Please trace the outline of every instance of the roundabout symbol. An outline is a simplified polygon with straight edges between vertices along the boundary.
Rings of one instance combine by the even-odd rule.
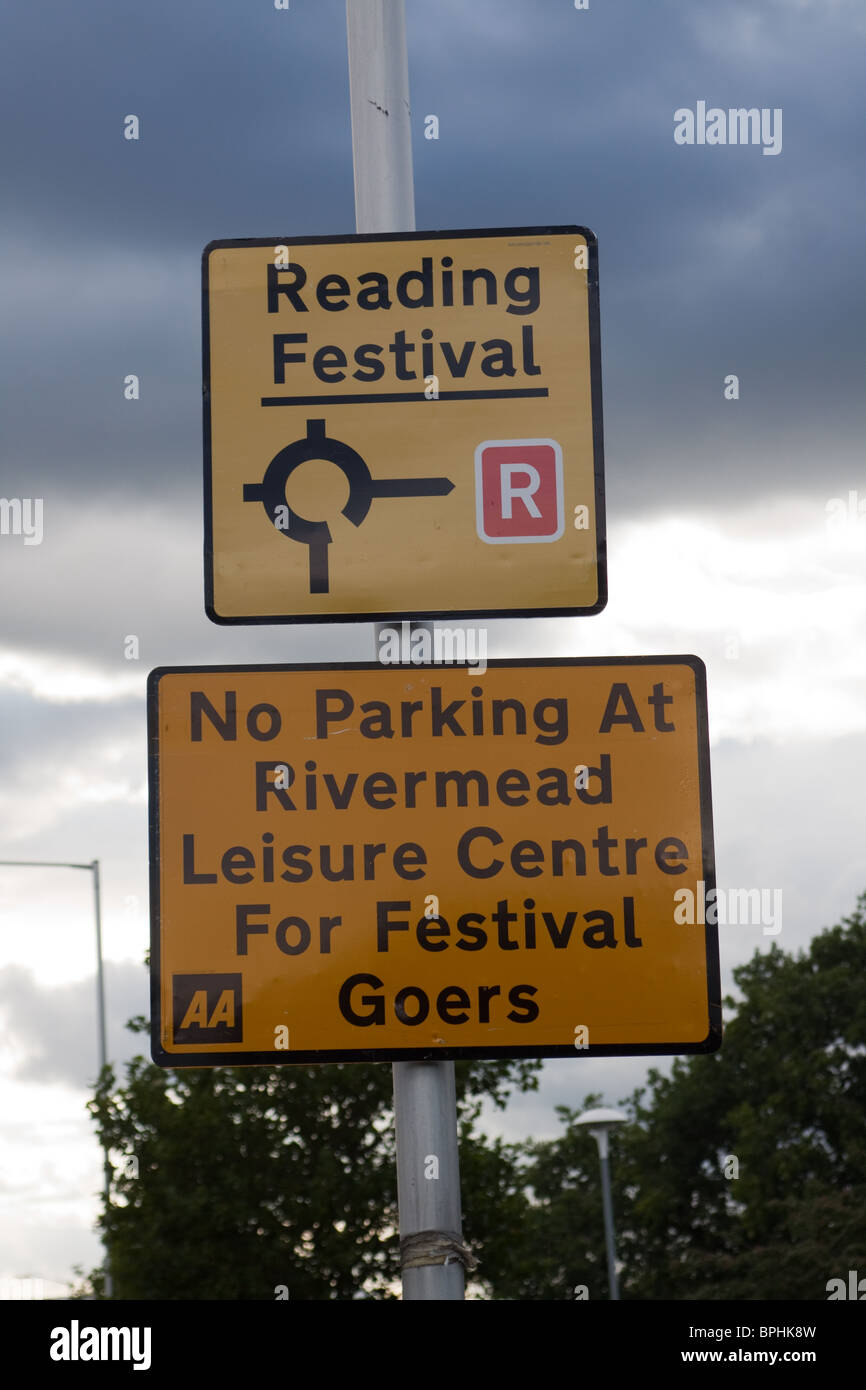
[[[349,498],[341,513],[354,525],[360,527],[375,499],[428,496],[445,496],[453,490],[454,484],[448,478],[409,478],[374,479],[364,459],[348,445],[325,434],[325,420],[308,418],[306,437],[295,441],[278,452],[270,462],[260,483],[244,483],[243,501],[260,501],[270,521],[285,537],[309,546],[310,593],[329,593],[328,547],[332,538],[327,521],[303,518],[286,504],[285,489],[290,476],[301,464],[315,459],[331,462],[341,469],[349,484]],[[282,518],[287,518],[287,525],[281,524]]]

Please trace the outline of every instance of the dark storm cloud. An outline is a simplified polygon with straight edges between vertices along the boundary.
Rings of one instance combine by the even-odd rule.
[[[831,495],[861,482],[863,274],[859,270],[863,196],[859,141],[866,103],[857,56],[862,23],[855,5],[728,4],[677,0],[651,5],[597,4],[580,13],[566,0],[448,0],[432,5],[408,1],[418,226],[431,228],[583,221],[600,237],[602,324],[609,498],[619,513],[666,499],[704,504],[778,487],[825,485]],[[1,362],[10,397],[0,475],[7,495],[71,483],[85,493],[181,496],[194,508],[200,488],[199,256],[205,241],[222,236],[344,232],[354,227],[343,0],[294,0],[288,12],[239,2],[62,5],[16,3],[10,25],[0,107],[7,136],[5,273],[11,304]],[[677,147],[672,113],[697,102],[783,109],[783,152],[766,158],[757,147]],[[141,402],[124,402],[121,378],[129,371],[142,376]],[[731,371],[741,376],[741,400],[724,402],[721,381]],[[123,116],[141,117],[140,141],[122,139]],[[440,116],[440,140],[423,139],[425,114]]]
[[[290,222],[309,229],[303,212],[351,215],[352,201],[344,11],[340,0],[296,0],[289,13],[239,0],[189,0],[181,6],[162,0],[120,7],[111,0],[91,0],[80,8],[55,0],[34,7],[16,0],[14,22],[9,25],[0,111],[6,131],[15,130],[13,229],[42,230],[47,253],[96,242],[132,257],[144,246],[173,247],[201,244],[212,237],[242,235],[246,218],[268,220],[270,234]],[[123,120],[132,113],[142,122],[139,141],[123,139]]]
[[[196,498],[201,476],[200,255],[205,242],[216,237],[354,228],[346,53],[340,4],[296,5],[290,13],[242,4],[195,3],[178,6],[159,0],[120,9],[106,0],[90,0],[86,7],[16,5],[13,42],[7,47],[0,119],[7,134],[5,276],[10,300],[0,360],[10,397],[0,474],[4,488],[15,495],[72,480],[83,490],[145,495],[152,490]],[[141,377],[141,400],[133,405],[122,399],[123,377],[129,372]],[[123,120],[130,113],[141,118],[140,140],[123,139]]]

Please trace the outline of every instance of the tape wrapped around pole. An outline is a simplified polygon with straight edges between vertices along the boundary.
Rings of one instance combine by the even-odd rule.
[[[401,1260],[401,1270],[432,1265],[443,1265],[455,1262],[461,1263],[466,1271],[472,1273],[477,1267],[477,1261],[455,1233],[441,1231],[429,1230],[414,1233],[400,1240]]]

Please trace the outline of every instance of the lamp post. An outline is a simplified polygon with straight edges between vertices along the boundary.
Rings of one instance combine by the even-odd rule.
[[[613,1213],[610,1182],[608,1134],[611,1128],[628,1120],[628,1116],[621,1111],[609,1108],[597,1108],[582,1112],[575,1124],[588,1126],[590,1134],[595,1138],[598,1146],[601,1170],[604,1220],[610,1300],[619,1301],[616,1267]]]
[[[107,1059],[105,998],[101,922],[101,906],[99,860],[95,859],[89,863],[76,863],[57,861],[0,861],[0,867],[57,867],[86,870],[92,873],[93,879],[96,937],[97,973],[97,997],[98,1049],[100,1073],[106,1067]],[[104,1198],[107,1209],[109,1202],[111,1172],[107,1149],[104,1149]],[[112,1284],[106,1251],[105,1291],[108,1297],[112,1296]]]

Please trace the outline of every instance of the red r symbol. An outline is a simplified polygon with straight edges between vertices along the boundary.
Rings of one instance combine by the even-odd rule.
[[[556,441],[548,439],[521,440],[489,440],[479,444],[475,452],[476,498],[476,523],[478,536],[487,543],[516,543],[553,542],[564,534],[562,450]]]

